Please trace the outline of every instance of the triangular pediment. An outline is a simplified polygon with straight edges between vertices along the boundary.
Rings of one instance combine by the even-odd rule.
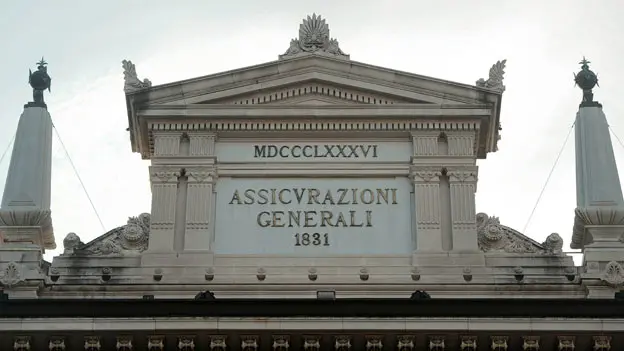
[[[339,60],[311,54],[306,56],[259,65],[159,86],[152,86],[139,100],[145,105],[235,104],[249,105],[264,104],[322,105],[328,104],[483,104],[486,100],[481,90],[473,86],[436,79],[364,64],[352,61]]]

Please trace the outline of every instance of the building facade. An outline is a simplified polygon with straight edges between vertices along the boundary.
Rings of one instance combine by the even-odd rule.
[[[50,263],[43,261],[42,252],[55,246],[49,203],[50,166],[49,159],[51,128],[40,85],[33,85],[35,100],[26,107],[20,123],[0,215],[0,268],[4,300],[0,304],[0,349],[107,350],[613,350],[624,348],[624,303],[614,298],[624,284],[624,205],[603,108],[590,97],[593,76],[586,63],[577,77],[585,93],[577,118],[577,205],[573,244],[585,252],[581,268],[562,252],[563,240],[554,232],[542,244],[500,223],[498,219],[475,210],[478,175],[477,160],[498,149],[505,60],[494,63],[486,77],[472,86],[360,63],[342,51],[324,19],[314,14],[303,20],[298,35],[277,61],[158,86],[138,77],[133,62],[123,61],[131,149],[151,161],[152,209],[86,244],[73,232],[63,239],[64,252]],[[43,180],[18,176],[34,169],[44,175]],[[21,189],[32,191],[26,204]]]

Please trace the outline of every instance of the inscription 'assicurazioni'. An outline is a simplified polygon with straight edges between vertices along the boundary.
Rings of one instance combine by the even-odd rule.
[[[293,228],[343,228],[374,227],[373,213],[374,206],[386,206],[397,205],[397,188],[378,188],[374,189],[342,188],[329,189],[307,188],[290,188],[250,189],[234,190],[229,205],[261,205],[270,207],[256,214],[256,224],[263,228],[280,228],[284,227]],[[305,239],[309,234],[304,235],[294,234],[296,241],[295,246],[309,246],[305,243],[310,243],[311,246],[330,246],[329,234],[324,233],[321,240],[311,240]],[[345,210],[332,208],[331,206],[346,206]],[[269,209],[273,204],[282,207],[274,210]],[[282,206],[289,208],[284,210]]]
[[[278,157],[285,158],[368,158],[378,158],[378,145],[372,144],[325,144],[323,145],[254,145],[254,158],[274,158]]]

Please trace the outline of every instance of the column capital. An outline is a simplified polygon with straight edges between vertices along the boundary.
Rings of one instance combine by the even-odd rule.
[[[468,167],[453,167],[447,168],[447,174],[450,182],[458,182],[462,183],[467,182],[476,182],[478,179],[478,166],[470,166]]]
[[[204,183],[208,184],[208,183],[212,184],[216,183],[218,176],[215,168],[211,167],[195,167],[191,168],[187,168],[185,171],[185,175],[187,175],[189,183]]]
[[[164,166],[160,166],[156,167],[152,165],[149,169],[150,179],[152,183],[176,183],[181,174],[181,168],[177,166],[168,167]]]
[[[412,166],[410,169],[410,177],[412,181],[417,183],[438,182],[439,178],[442,174],[442,168],[435,166]]]

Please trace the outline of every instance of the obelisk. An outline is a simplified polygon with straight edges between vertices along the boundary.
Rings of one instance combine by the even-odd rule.
[[[51,175],[52,121],[43,98],[44,89],[50,90],[51,79],[47,72],[47,63],[41,58],[37,71],[29,73],[29,83],[33,89],[33,101],[27,103],[19,121],[0,209],[0,247],[30,247],[39,248],[42,252],[46,249],[54,249],[56,245],[53,231],[50,207],[51,193]]]
[[[581,71],[575,75],[575,82],[583,91],[583,98],[577,113],[575,126],[576,176],[576,187],[577,203],[571,248],[583,250],[583,271],[582,278],[588,287],[590,297],[612,297],[614,289],[624,288],[624,271],[620,262],[624,261],[624,201],[607,120],[601,104],[593,99],[592,89],[598,84],[597,75],[589,69],[589,62],[584,58],[581,62]]]

